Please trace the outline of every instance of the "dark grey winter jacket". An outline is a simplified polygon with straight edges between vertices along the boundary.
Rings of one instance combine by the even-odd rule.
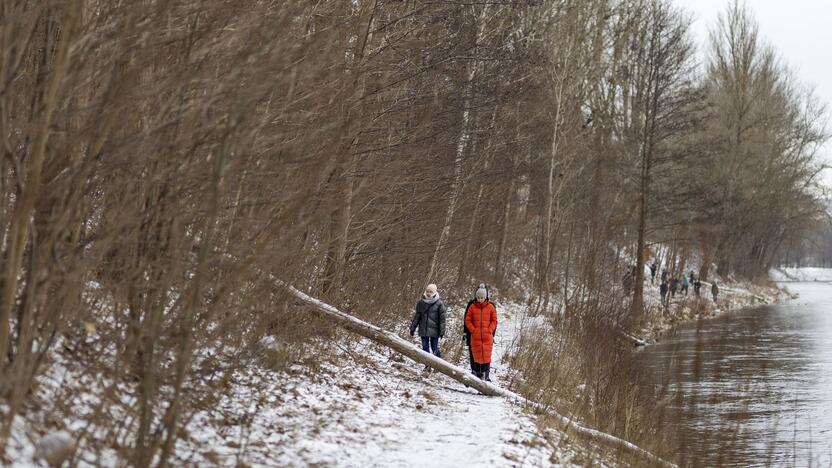
[[[428,303],[423,299],[417,303],[415,313],[410,326],[410,333],[412,336],[418,327],[419,336],[426,337],[444,337],[445,332],[446,314],[446,309],[444,303],[439,299],[432,303]]]

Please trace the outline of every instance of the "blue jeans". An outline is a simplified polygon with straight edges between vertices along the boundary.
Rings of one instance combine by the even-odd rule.
[[[423,336],[421,339],[422,349],[426,352],[432,353],[438,357],[442,357],[439,348],[439,337],[427,337]]]

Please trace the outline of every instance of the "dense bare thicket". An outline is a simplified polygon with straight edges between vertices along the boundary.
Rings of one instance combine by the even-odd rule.
[[[217,0],[154,2],[11,0],[0,6],[0,220],[2,232],[2,299],[0,303],[0,399],[3,403],[0,455],[15,416],[23,410],[58,345],[110,382],[99,407],[120,406],[130,418],[100,421],[95,438],[107,440],[131,465],[167,464],[192,411],[217,396],[210,390],[247,364],[251,345],[265,334],[277,335],[293,358],[332,330],[311,318],[260,277],[269,272],[381,326],[399,329],[426,280],[438,283],[453,296],[481,280],[528,302],[563,328],[585,337],[586,327],[624,327],[638,321],[642,309],[640,285],[631,303],[621,303],[620,277],[630,265],[643,266],[655,242],[672,243],[675,268],[684,268],[685,254],[700,248],[726,272],[754,276],[770,264],[783,240],[800,238],[818,214],[813,151],[824,139],[820,113],[773,53],[761,43],[746,11],[732,9],[715,30],[707,75],[697,77],[687,17],[664,0],[547,0],[511,3]]]

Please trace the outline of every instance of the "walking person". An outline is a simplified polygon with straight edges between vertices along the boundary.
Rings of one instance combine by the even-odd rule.
[[[485,288],[479,288],[476,292],[476,302],[469,307],[465,317],[465,325],[470,334],[471,353],[475,363],[474,376],[490,382],[490,366],[495,332],[497,325],[497,318],[495,306],[490,302]]]
[[[475,292],[475,296],[467,303],[463,319],[463,335],[466,346],[468,349],[469,363],[472,374],[476,374],[476,364],[471,349],[471,334],[466,325],[466,322],[471,306],[478,302],[476,296],[476,290]],[[486,299],[490,301],[490,292],[488,286],[484,283],[480,283],[477,289],[484,289],[486,292]]]
[[[719,289],[715,280],[712,284],[711,291],[713,299],[714,304],[718,303],[717,302],[719,290]]]
[[[687,277],[683,276],[683,277],[681,285],[681,290],[684,294],[686,297],[688,294],[689,286],[689,282]]]
[[[439,295],[436,284],[428,284],[421,299],[417,304],[415,308],[415,313],[410,325],[410,334],[412,337],[418,328],[422,349],[426,352],[431,353],[438,357],[442,357],[439,347],[439,340],[444,337],[446,321],[446,308]]]
[[[667,281],[662,281],[660,285],[661,302],[664,307],[666,307],[667,303],[666,299],[668,294],[668,285]]]
[[[657,264],[655,260],[649,266],[651,274],[651,285],[653,285],[656,277],[657,271]]]
[[[700,296],[701,282],[698,278],[696,278],[693,284],[694,284],[694,292],[697,298],[701,297]]]
[[[671,299],[675,298],[675,294],[678,292],[679,288],[679,280],[675,277],[671,279],[670,284],[670,289]]]
[[[663,282],[667,282],[668,280],[668,273],[666,269],[664,269],[661,274],[661,281]]]

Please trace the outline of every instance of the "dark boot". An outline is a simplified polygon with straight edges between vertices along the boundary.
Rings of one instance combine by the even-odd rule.
[[[490,382],[491,382],[490,375],[490,364],[486,364],[485,366],[484,364],[484,380]]]

